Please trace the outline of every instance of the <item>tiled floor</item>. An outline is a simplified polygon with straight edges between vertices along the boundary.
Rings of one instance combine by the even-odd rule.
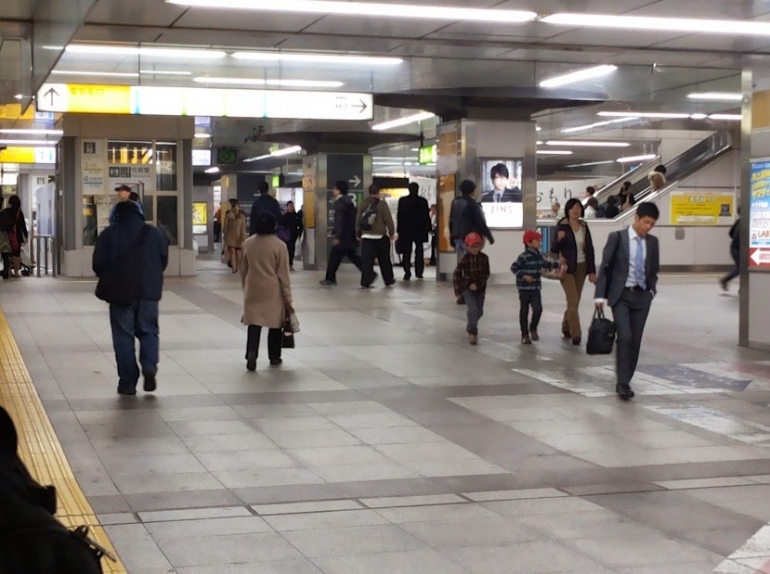
[[[191,573],[512,573],[657,574],[770,572],[770,536],[764,527],[770,520],[770,356],[736,347],[738,298],[721,295],[713,277],[664,276],[650,317],[633,404],[619,403],[613,395],[612,357],[592,357],[560,340],[559,325],[564,299],[556,283],[544,285],[545,316],[539,345],[523,348],[517,343],[517,297],[509,286],[490,289],[479,348],[469,348],[463,329],[464,308],[456,307],[448,285],[415,281],[386,290],[361,291],[353,274],[341,274],[339,288],[320,288],[316,273],[294,273],[294,292],[302,330],[281,369],[270,369],[262,358],[257,374],[245,372],[239,284],[218,266],[205,264],[197,279],[169,280],[161,309],[162,362],[157,396],[118,397],[106,309],[93,295],[94,283],[32,278],[0,285],[0,302],[76,476],[131,574]],[[588,323],[591,302],[586,298],[583,316]]]

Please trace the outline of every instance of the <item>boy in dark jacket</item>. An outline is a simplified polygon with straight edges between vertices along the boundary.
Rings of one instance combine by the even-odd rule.
[[[550,262],[545,259],[539,250],[541,245],[542,235],[534,231],[525,231],[524,238],[525,250],[511,266],[511,271],[516,275],[520,301],[520,323],[522,335],[522,344],[531,345],[533,341],[539,341],[539,336],[537,330],[542,313],[541,286],[541,274],[543,269],[555,270],[560,268],[560,264],[556,262]],[[529,323],[529,312],[531,306],[532,312],[532,319]]]
[[[478,233],[472,232],[465,237],[465,244],[468,251],[460,260],[454,272],[453,280],[455,295],[457,297],[463,296],[467,307],[467,316],[468,322],[466,331],[469,335],[470,345],[478,345],[478,322],[484,314],[484,305],[486,288],[490,273],[489,259],[487,255],[481,252],[483,247],[483,239]]]

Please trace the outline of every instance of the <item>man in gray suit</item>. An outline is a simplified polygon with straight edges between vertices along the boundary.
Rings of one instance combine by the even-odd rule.
[[[648,234],[659,218],[659,211],[656,205],[651,203],[643,203],[637,206],[634,222],[628,229],[614,232],[610,235],[604,251],[595,293],[597,308],[602,309],[606,302],[612,308],[617,335],[617,379],[616,392],[622,400],[627,401],[635,396],[630,386],[638,361],[643,333],[652,301],[656,294],[659,268],[659,246],[657,238]]]

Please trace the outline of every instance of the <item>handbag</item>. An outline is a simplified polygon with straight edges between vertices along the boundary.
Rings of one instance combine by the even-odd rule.
[[[613,350],[613,346],[616,332],[614,322],[605,318],[603,309],[597,307],[592,322],[589,328],[586,350],[588,355],[611,354]]]
[[[564,275],[564,271],[561,265],[555,269],[543,269],[541,272],[541,278],[545,279],[554,280],[561,280]],[[544,258],[547,262],[552,263],[557,261],[557,259],[549,256],[544,256]]]
[[[291,329],[291,324],[289,319],[287,318],[284,324],[283,331],[281,346],[284,349],[295,349],[295,343],[294,334]]]

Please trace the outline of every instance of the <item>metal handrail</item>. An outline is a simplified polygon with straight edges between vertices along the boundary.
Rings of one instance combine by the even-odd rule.
[[[37,277],[41,277],[41,251],[45,262],[44,272],[46,276],[49,275],[49,251],[51,263],[50,270],[53,277],[57,277],[57,258],[55,246],[55,237],[52,235],[33,235],[32,240],[36,249],[32,251],[34,256],[33,263],[36,268],[36,273]]]

